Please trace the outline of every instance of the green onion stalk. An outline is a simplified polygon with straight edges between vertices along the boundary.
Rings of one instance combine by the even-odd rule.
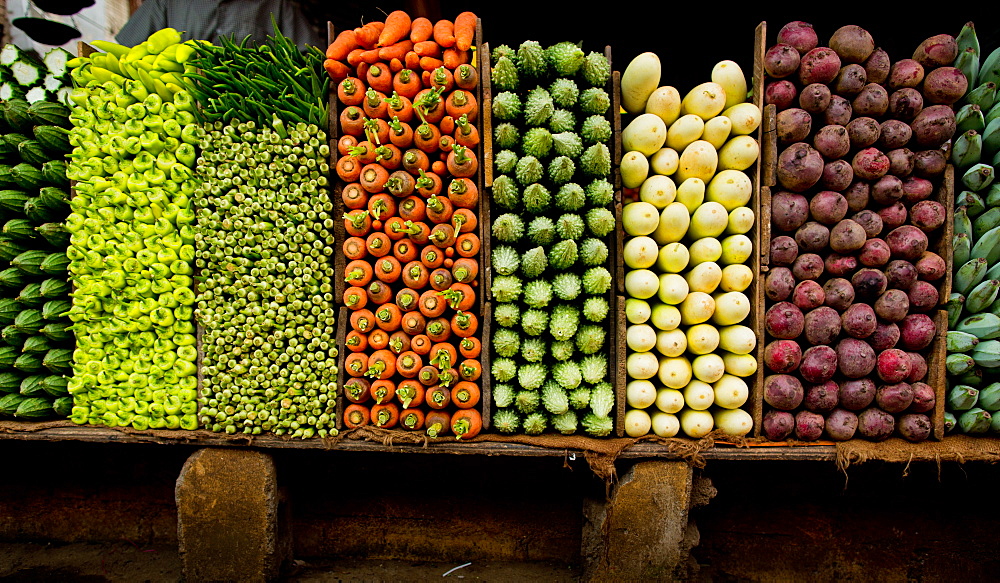
[[[198,425],[197,343],[194,316],[195,215],[192,200],[199,184],[194,171],[202,131],[194,116],[194,102],[178,72],[185,68],[179,33],[167,28],[133,49],[106,43],[110,51],[70,61],[71,73],[77,85],[70,97],[73,102],[69,140],[73,146],[66,174],[77,183],[65,229],[70,233],[68,255],[70,277],[74,287],[69,315],[76,340],[68,389],[74,400],[70,418],[76,423],[147,429],[196,429]]]

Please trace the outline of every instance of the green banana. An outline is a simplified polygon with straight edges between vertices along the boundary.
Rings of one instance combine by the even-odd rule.
[[[960,206],[955,208],[954,225],[954,232],[957,234],[963,233],[971,238],[973,236],[971,220],[968,215],[968,207]]]
[[[971,219],[977,217],[987,210],[985,202],[980,194],[967,190],[961,192],[956,199],[956,205],[967,207],[967,213]]]
[[[980,390],[979,400],[978,403],[980,407],[992,413],[1000,410],[1000,382],[994,382]]]
[[[965,385],[970,387],[977,388],[983,384],[983,372],[981,368],[977,366],[963,375],[958,376],[953,378],[956,384]]]
[[[973,258],[966,262],[955,272],[953,280],[953,290],[961,294],[966,295],[966,302],[968,299],[968,293],[982,281],[988,268],[988,261],[984,258]]]
[[[975,29],[974,23],[970,21],[963,26],[960,32],[956,37],[956,43],[960,52],[966,51],[968,49],[972,49],[978,57],[980,54],[980,44]]]
[[[958,234],[953,237],[953,262],[956,264],[963,264],[971,258],[971,240],[969,236],[963,233],[964,234]]]
[[[952,149],[952,161],[959,170],[964,170],[980,163],[982,156],[982,137],[978,130],[970,129],[960,134],[954,141]]]
[[[1000,316],[987,312],[982,312],[965,318],[959,321],[953,329],[965,332],[975,335],[981,340],[990,340],[1000,337]]]
[[[988,157],[1000,151],[1000,117],[987,122],[986,128],[982,131],[982,137],[983,145],[982,149],[984,156]]]
[[[1000,261],[1000,230],[995,228],[986,232],[976,240],[972,247],[971,254],[971,258],[976,259],[985,259],[990,266]]]
[[[989,231],[1000,225],[1000,207],[990,209],[973,220],[973,237],[978,240]]]
[[[992,265],[987,271],[983,281],[988,280],[996,279],[1000,280],[1000,263]]]
[[[981,107],[975,104],[966,104],[956,112],[956,131],[961,132],[967,132],[971,129],[981,133],[985,128],[985,118]]]
[[[1000,433],[1000,415],[992,415],[990,426],[990,431],[994,433]]]
[[[991,425],[992,417],[990,413],[980,408],[974,408],[964,412],[958,419],[958,426],[963,433],[970,434],[980,434],[985,433],[990,429]]]
[[[973,314],[981,312],[985,310],[995,301],[1000,290],[1000,280],[992,279],[985,280],[976,286],[966,297],[965,308],[968,313]]]
[[[988,164],[978,163],[966,170],[962,177],[962,182],[967,188],[977,192],[989,186],[992,182],[994,178],[993,167]],[[1000,137],[1000,131],[998,131],[996,136]]]
[[[995,183],[991,185],[986,196],[985,201],[986,206],[991,207],[1000,206],[1000,184]]]
[[[966,385],[956,385],[950,389],[947,396],[948,408],[954,411],[963,411],[968,410],[975,406],[978,400],[979,391],[973,387]]]
[[[980,57],[974,49],[970,48],[969,49],[961,50],[952,65],[957,68],[964,74],[968,82],[967,88],[975,88],[980,69]]]
[[[972,350],[971,355],[977,365],[988,368],[1000,366],[1000,341],[994,340],[982,341]]]
[[[953,413],[946,411],[944,414],[944,420],[943,422],[945,434],[949,434],[954,430],[957,425],[957,419]]]
[[[987,310],[987,312],[1000,316],[1000,298],[991,304]]]
[[[948,300],[945,305],[946,310],[948,314],[949,328],[955,328],[963,313],[963,310],[965,298],[962,294],[955,293],[951,293]]]
[[[968,92],[964,98],[964,102],[978,105],[985,114],[984,120],[987,125],[996,115],[1000,115],[1000,109],[992,117],[991,114],[995,108],[996,102],[997,84],[992,82],[988,82],[981,84]]]
[[[949,374],[956,375],[960,375],[965,373],[972,369],[976,364],[974,359],[968,355],[960,353],[947,354],[946,361],[946,368]]]
[[[991,52],[985,59],[981,59],[981,64],[979,72],[979,76],[980,82],[1000,82],[1000,46]]]
[[[978,338],[971,334],[953,330],[947,331],[946,343],[947,351],[951,353],[963,353],[971,351],[979,342]]]

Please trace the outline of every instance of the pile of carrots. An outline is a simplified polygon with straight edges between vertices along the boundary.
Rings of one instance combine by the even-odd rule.
[[[482,373],[479,319],[474,312],[480,261],[478,167],[475,151],[478,141],[477,69],[468,62],[477,19],[469,12],[436,24],[395,11],[385,21],[342,32],[328,48],[326,70],[336,81],[340,106],[337,173],[342,183],[346,256],[344,305],[351,310],[345,369],[343,424],[351,428],[369,424],[388,429],[424,430],[431,436],[454,434],[459,440],[474,437],[482,429],[480,377]]]

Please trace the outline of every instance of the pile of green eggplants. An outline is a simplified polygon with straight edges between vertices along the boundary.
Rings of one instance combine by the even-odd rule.
[[[69,415],[73,400],[68,396],[66,378],[73,349],[73,340],[66,314],[70,307],[66,247],[69,237],[62,224],[69,212],[66,164],[61,160],[70,149],[67,133],[69,108],[54,101],[54,95],[47,95],[52,101],[40,99],[30,104],[22,97],[12,97],[0,103],[0,217],[3,223],[0,235],[0,403],[0,417],[9,416],[20,419],[36,419]],[[0,64],[0,79],[13,76],[8,65]]]
[[[951,295],[947,304],[949,319],[947,368],[949,376],[945,421],[946,430],[970,434],[1000,433],[1000,383],[997,376],[1000,371],[1000,184],[994,180],[1000,164],[1000,96],[996,93],[1000,80],[1000,47],[980,61],[980,46],[973,24],[969,22],[958,36],[959,52],[955,65],[963,71],[969,83],[967,95],[955,106],[957,131],[952,150],[952,159],[956,172],[955,233],[953,243],[955,271]]]
[[[317,49],[302,55],[291,40],[277,32],[258,47],[223,40],[221,46],[199,45],[195,62],[200,72],[188,76],[207,125],[196,172],[201,184],[193,196],[198,212],[196,232],[196,266],[201,280],[196,319],[203,328],[204,376],[201,392],[201,424],[210,430],[257,435],[266,432],[298,438],[335,436],[337,359],[332,254],[334,250],[332,204],[328,193],[329,149],[327,134],[317,124],[326,123],[324,100],[285,94],[297,90],[325,97],[328,80],[320,77],[323,55]],[[282,78],[281,72],[299,71],[294,78]],[[227,70],[226,63],[239,63],[239,71]]]
[[[66,227],[70,233],[69,270],[74,289],[70,313],[77,344],[72,361],[73,375],[67,387],[74,400],[70,418],[78,424],[101,424],[111,427],[196,429],[198,425],[196,330],[194,320],[195,297],[193,275],[195,216],[191,199],[197,187],[194,172],[202,130],[195,118],[193,97],[182,88],[185,63],[194,53],[191,43],[182,43],[178,31],[164,28],[133,48],[97,41],[93,44],[104,51],[70,61],[71,74],[77,86],[70,96],[72,103],[70,142],[73,146],[66,175],[77,182]]]

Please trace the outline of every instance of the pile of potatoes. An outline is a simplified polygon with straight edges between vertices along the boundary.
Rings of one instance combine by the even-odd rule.
[[[936,392],[926,383],[927,355],[936,333],[934,315],[942,300],[939,287],[948,269],[944,258],[931,251],[947,219],[947,207],[933,198],[947,165],[945,149],[957,126],[951,105],[967,92],[965,76],[952,65],[958,49],[953,36],[934,36],[921,43],[911,57],[893,62],[866,30],[854,25],[839,28],[822,47],[812,25],[793,21],[782,28],[765,56],[765,100],[777,109],[777,184],[770,204],[772,229],[765,292],[767,298],[764,399],[768,407],[761,430],[768,439],[845,440],[857,435],[879,441],[896,433],[913,442],[930,437]]]

